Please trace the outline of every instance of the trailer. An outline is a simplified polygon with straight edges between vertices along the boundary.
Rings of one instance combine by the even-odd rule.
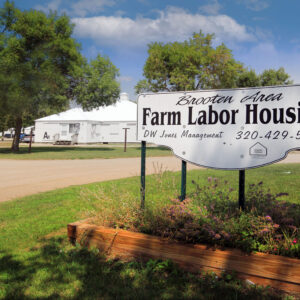
[[[122,93],[119,100],[115,104],[104,107],[100,107],[91,111],[85,111],[81,108],[74,108],[64,112],[39,119],[35,121],[35,141],[40,143],[67,144],[102,143],[107,143],[124,142],[126,133],[127,142],[137,142],[136,136],[137,108],[137,104],[129,99],[127,93]]]

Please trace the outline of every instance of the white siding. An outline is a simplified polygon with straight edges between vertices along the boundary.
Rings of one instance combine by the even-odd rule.
[[[137,142],[136,135],[136,122],[103,122],[101,125],[101,142],[124,142],[125,140],[125,129],[123,128],[128,128],[127,133],[127,142]]]
[[[59,129],[60,129],[59,123],[41,122],[36,121],[35,126],[35,142],[53,142],[53,138],[56,133],[59,133]]]
[[[100,141],[100,135],[102,130],[100,122],[94,121],[96,122],[88,122],[87,125],[87,139],[88,143],[99,143]]]
[[[131,121],[131,122],[86,122],[70,121],[66,122],[48,122],[36,121],[35,128],[35,142],[39,142],[54,143],[54,136],[59,133],[60,139],[67,140],[71,140],[71,136],[75,133],[69,132],[70,124],[80,123],[80,128],[78,134],[78,143],[92,143],[107,142],[111,143],[116,142],[124,142],[125,136],[125,132],[124,128],[128,128],[127,133],[127,142],[137,142],[136,135],[136,122]]]
[[[73,121],[63,122],[62,121],[58,122],[50,122],[36,121],[35,126],[35,142],[40,142],[53,143],[55,135],[59,134],[61,140],[71,141],[71,138],[74,133],[69,131],[72,130],[72,125],[69,124],[79,124],[78,137],[78,143],[87,143],[87,139],[86,132],[87,129],[86,122]]]

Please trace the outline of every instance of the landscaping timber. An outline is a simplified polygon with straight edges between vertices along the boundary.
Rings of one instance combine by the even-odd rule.
[[[77,242],[88,247],[92,246],[96,247],[103,253],[107,255],[124,259],[133,258],[146,259],[150,258],[159,259],[170,259],[186,270],[191,272],[208,271],[213,271],[218,274],[225,270],[228,271],[235,271],[238,277],[260,285],[269,286],[290,292],[300,293],[300,260],[286,257],[262,253],[246,254],[239,250],[235,249],[217,249],[211,246],[198,244],[186,244],[140,233],[88,224],[85,220],[68,224],[68,235],[70,242],[75,243]]]

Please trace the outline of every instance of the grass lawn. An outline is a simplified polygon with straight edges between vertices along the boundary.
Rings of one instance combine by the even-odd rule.
[[[88,251],[79,247],[75,248],[69,245],[66,239],[66,224],[93,215],[105,206],[115,214],[126,211],[127,207],[140,204],[139,177],[71,187],[30,196],[0,204],[0,299],[151,299],[155,298],[180,299],[284,299],[279,296],[267,294],[266,290],[241,286],[237,280],[217,279],[212,276],[198,276],[181,272],[169,262],[151,261],[147,263],[110,261],[100,258],[96,250]],[[300,205],[300,164],[281,164],[246,171],[246,185],[263,181],[266,188],[270,188],[274,193],[285,192],[290,194],[283,199]],[[146,207],[156,208],[166,204],[170,199],[178,196],[180,189],[180,173],[166,172],[146,177]],[[188,172],[187,183],[187,195],[195,189],[191,183],[192,179],[201,185],[206,184],[208,176],[228,180],[233,188],[237,190],[238,171],[201,170]],[[53,236],[44,237],[54,232],[59,232]]]
[[[33,145],[31,153],[28,153],[28,145],[21,145],[19,153],[12,153],[9,146],[4,147],[0,146],[0,159],[15,159],[40,160],[44,159],[48,160],[55,159],[93,159],[100,158],[104,159],[115,158],[138,157],[141,155],[141,151],[140,146],[136,144],[128,146],[125,153],[123,146],[119,144],[111,144],[107,145],[88,146],[86,147],[80,146],[37,146]],[[172,152],[168,149],[164,147],[149,146],[147,149],[147,156],[170,156]]]

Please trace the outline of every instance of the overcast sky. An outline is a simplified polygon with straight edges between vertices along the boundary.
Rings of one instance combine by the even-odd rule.
[[[14,0],[16,6],[21,9],[38,9],[46,12],[53,10],[70,16],[75,26],[74,37],[82,44],[82,54],[88,58],[95,58],[98,53],[109,56],[111,60],[119,69],[122,92],[128,92],[131,99],[135,101],[134,87],[138,80],[142,78],[144,64],[147,57],[147,44],[156,41],[164,42],[177,41],[182,41],[191,37],[194,32],[214,33],[216,38],[214,44],[217,45],[223,41],[233,52],[234,58],[260,73],[263,69],[284,67],[296,84],[300,82],[300,16],[300,0],[212,0],[208,1],[196,0],[79,0]],[[0,0],[2,7],[5,0]]]

